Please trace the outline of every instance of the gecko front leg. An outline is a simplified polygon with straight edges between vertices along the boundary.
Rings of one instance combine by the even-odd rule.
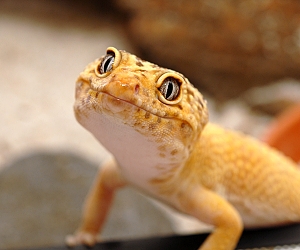
[[[66,237],[66,244],[71,247],[81,244],[92,246],[96,243],[97,239],[97,234],[101,229],[104,223],[113,200],[114,194],[117,189],[126,185],[126,182],[123,178],[120,173],[119,168],[115,160],[110,160],[103,165],[99,171],[96,178],[94,183],[87,197],[84,205],[84,209],[81,224],[77,230],[74,235],[70,235]]]
[[[203,222],[215,226],[214,230],[208,237],[198,250],[233,250],[236,246],[241,235],[243,229],[243,225],[242,220],[240,216],[234,207],[224,199],[212,191],[206,189],[202,187],[199,187],[188,193],[184,192],[178,196],[179,202],[179,208],[186,213],[191,215]]]

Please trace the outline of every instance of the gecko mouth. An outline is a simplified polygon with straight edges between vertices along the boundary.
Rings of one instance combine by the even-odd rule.
[[[167,117],[165,112],[163,111],[159,111],[155,108],[151,108],[147,109],[141,105],[139,105],[139,103],[143,104],[142,103],[141,99],[139,99],[131,101],[126,100],[119,97],[117,97],[112,94],[105,91],[96,91],[95,98],[99,99],[98,98],[100,94],[102,94],[108,96],[113,99],[119,102],[125,103],[129,105],[131,105],[146,112],[146,116],[148,116],[151,114],[158,117],[163,118],[169,118],[171,117]]]

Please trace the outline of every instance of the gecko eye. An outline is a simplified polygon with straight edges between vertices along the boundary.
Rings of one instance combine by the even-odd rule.
[[[115,56],[112,52],[112,54],[107,54],[104,58],[101,63],[98,67],[98,70],[100,74],[104,74],[112,70],[113,65],[115,60]]]
[[[121,62],[122,58],[122,51],[120,51],[113,47],[108,47],[106,51],[106,55],[99,60],[97,65],[94,69],[94,73],[100,78],[104,78],[108,76],[114,70],[118,67]]]
[[[163,96],[166,100],[171,101],[175,100],[178,96],[180,91],[180,84],[178,80],[174,78],[170,77],[168,77],[163,81],[162,85],[159,88],[159,90]]]

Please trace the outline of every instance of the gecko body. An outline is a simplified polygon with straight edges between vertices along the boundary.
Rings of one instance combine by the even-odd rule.
[[[300,222],[300,173],[295,163],[262,143],[243,134],[227,130],[208,122],[208,113],[206,103],[199,91],[181,74],[172,70],[163,68],[151,63],[144,61],[132,54],[109,47],[106,55],[89,64],[79,77],[76,84],[76,99],[74,107],[76,119],[100,141],[115,157],[103,165],[87,198],[81,225],[74,235],[67,238],[67,242],[70,246],[83,243],[91,246],[96,242],[97,236],[103,225],[115,192],[120,187],[130,184],[168,204],[182,212],[193,216],[203,222],[214,226],[214,230],[199,249],[204,250],[229,250],[235,248],[244,227],[265,227]]]

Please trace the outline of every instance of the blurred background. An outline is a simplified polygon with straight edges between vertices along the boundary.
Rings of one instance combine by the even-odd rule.
[[[210,120],[226,127],[242,131],[271,143],[270,134],[277,133],[274,123],[281,114],[292,109],[291,119],[299,121],[300,107],[295,108],[300,101],[300,18],[300,2],[296,0],[263,0],[259,1],[209,0],[144,0],[85,1],[73,0],[52,1],[54,0],[30,1],[0,0],[0,200],[0,249],[32,247],[63,244],[64,235],[74,232],[79,219],[82,202],[99,164],[109,156],[108,152],[86,131],[76,122],[73,114],[74,86],[76,78],[88,63],[104,54],[108,46],[126,50],[152,62],[184,73],[203,94],[208,101],[210,112]],[[188,233],[202,228],[198,223],[175,215],[130,189],[125,189],[118,196],[103,236],[109,238],[136,237],[174,233]],[[293,130],[291,137],[299,141],[299,131]],[[284,123],[290,119],[285,116]]]

